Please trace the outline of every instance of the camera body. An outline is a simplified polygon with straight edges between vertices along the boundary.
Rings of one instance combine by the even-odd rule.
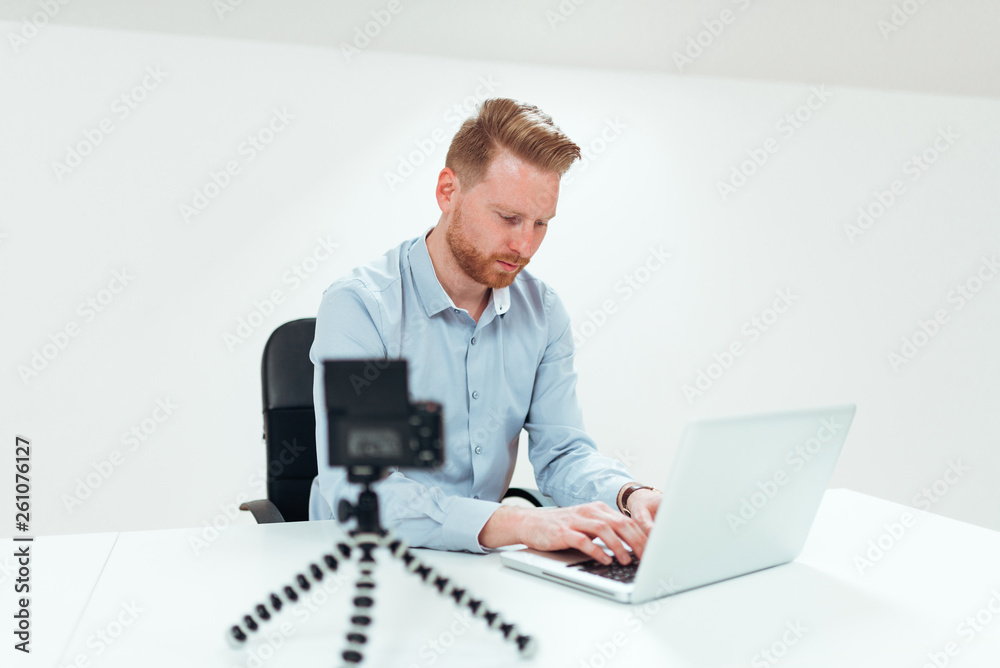
[[[410,402],[408,386],[408,367],[405,359],[323,360],[325,401],[328,423],[329,465],[347,467],[350,480],[357,482],[380,479],[388,468],[437,468],[444,462],[444,436],[441,404],[429,401]]]

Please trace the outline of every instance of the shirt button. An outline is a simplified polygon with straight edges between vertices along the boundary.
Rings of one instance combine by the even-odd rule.
[[[479,392],[477,391],[473,391],[472,395],[473,399],[478,399],[479,397]]]
[[[474,345],[475,345],[477,341],[475,337],[474,336],[471,340],[471,344]]]
[[[459,309],[455,308],[457,309],[453,309],[455,314],[459,313]]]
[[[482,453],[482,448],[481,446],[476,446],[475,451],[475,452],[477,455]]]

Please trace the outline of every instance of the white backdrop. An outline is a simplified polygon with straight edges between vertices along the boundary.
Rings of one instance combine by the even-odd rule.
[[[17,53],[1,49],[0,265],[3,323],[0,431],[12,452],[16,434],[32,440],[32,531],[43,534],[227,524],[235,503],[264,496],[259,364],[265,339],[281,322],[314,314],[323,289],[339,275],[437,221],[433,185],[458,122],[485,96],[509,96],[539,105],[588,152],[565,181],[556,218],[531,268],[560,292],[578,330],[580,389],[588,427],[606,453],[622,457],[639,478],[662,484],[682,428],[693,417],[856,401],[858,415],[832,483],[1000,530],[999,356],[1000,280],[992,280],[1000,247],[1000,102],[843,88],[522,65],[360,52],[349,63],[338,50],[48,26]],[[7,455],[0,498],[11,499],[13,456]],[[523,458],[514,484],[532,484],[530,468]],[[858,226],[859,206],[872,217]]]

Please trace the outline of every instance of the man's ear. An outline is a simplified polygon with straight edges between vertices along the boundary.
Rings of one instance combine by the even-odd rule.
[[[460,186],[457,175],[451,168],[444,167],[439,174],[436,190],[436,197],[439,207],[443,213],[449,214],[454,206],[454,198],[456,194],[460,192]]]

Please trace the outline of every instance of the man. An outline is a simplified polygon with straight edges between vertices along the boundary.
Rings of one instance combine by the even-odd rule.
[[[623,564],[631,562],[625,543],[640,557],[660,499],[659,491],[637,484],[618,461],[602,456],[584,429],[576,391],[570,318],[553,290],[524,270],[543,240],[548,223],[555,216],[561,178],[581,152],[539,108],[507,99],[491,99],[481,105],[476,116],[465,121],[454,138],[437,181],[436,198],[442,213],[436,226],[335,282],[323,295],[310,356],[316,366],[317,444],[328,442],[320,361],[332,358],[407,358],[411,397],[443,404],[446,463],[440,470],[395,470],[378,485],[383,523],[414,545],[475,552],[518,542],[543,551],[575,547],[606,564],[612,560],[592,539],[599,536]],[[521,428],[528,432],[529,454],[540,490],[563,508],[555,509],[516,508],[497,503],[510,485]],[[341,498],[356,499],[359,486],[347,482],[344,469],[329,467],[326,447],[318,447],[319,473],[311,489],[310,519],[329,519]]]

